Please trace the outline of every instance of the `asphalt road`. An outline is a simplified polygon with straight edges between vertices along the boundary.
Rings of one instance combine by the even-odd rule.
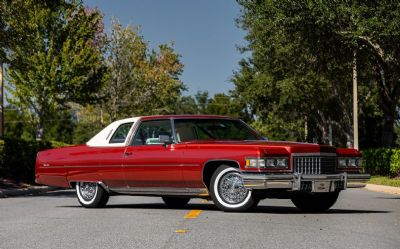
[[[218,210],[211,203],[200,200],[192,200],[185,209],[169,209],[162,202],[161,198],[120,196],[111,198],[106,209],[86,209],[79,206],[74,191],[57,191],[35,196],[0,199],[0,248],[52,248],[188,248],[315,248],[400,248],[400,196],[372,192],[362,189],[343,191],[338,201],[328,213],[320,214],[301,213],[287,200],[275,200],[269,199],[262,201],[257,209],[249,213],[225,213]]]

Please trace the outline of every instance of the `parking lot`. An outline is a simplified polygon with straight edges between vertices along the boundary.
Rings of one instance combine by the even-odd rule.
[[[400,196],[384,194],[361,189],[344,191],[335,205],[329,212],[322,214],[301,213],[287,200],[265,199],[254,211],[246,213],[225,213],[218,210],[209,202],[198,199],[193,199],[185,209],[171,209],[164,205],[161,198],[121,196],[113,197],[105,209],[86,209],[79,206],[74,192],[70,190],[61,190],[39,195],[0,199],[0,248],[170,248],[400,248]]]

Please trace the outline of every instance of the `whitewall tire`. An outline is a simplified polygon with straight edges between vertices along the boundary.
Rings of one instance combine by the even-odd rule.
[[[220,209],[224,211],[236,212],[245,211],[253,207],[255,203],[252,197],[252,191],[245,188],[243,184],[243,180],[238,169],[225,165],[221,165],[213,174],[211,179],[210,190],[211,196],[213,200],[215,205]]]
[[[93,208],[104,207],[108,201],[109,197],[108,193],[97,183],[93,182],[77,182],[76,185],[76,191],[79,203],[84,207],[89,208]]]

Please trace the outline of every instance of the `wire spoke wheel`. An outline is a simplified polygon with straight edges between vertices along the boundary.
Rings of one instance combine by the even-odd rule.
[[[224,201],[230,204],[237,204],[243,202],[246,198],[249,192],[244,186],[243,184],[243,180],[239,173],[235,172],[229,172],[222,177],[219,182],[218,190],[219,194]]]
[[[77,182],[76,185],[76,191],[79,203],[84,207],[89,208],[95,208],[104,207],[108,201],[110,196],[108,192],[97,183],[95,182]]]
[[[98,187],[97,183],[88,182],[84,182],[79,184],[79,191],[82,197],[85,201],[91,201],[96,195]]]
[[[252,195],[252,190],[245,187],[243,179],[238,169],[227,165],[220,165],[215,171],[211,179],[210,186],[210,194],[213,201],[216,206],[220,209],[224,211],[231,212],[236,212],[245,211],[249,209],[255,205]]]

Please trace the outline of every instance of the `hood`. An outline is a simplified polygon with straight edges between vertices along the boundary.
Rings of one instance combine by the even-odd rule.
[[[276,151],[280,151],[284,150],[290,153],[336,153],[336,148],[332,146],[327,145],[323,145],[308,143],[295,142],[285,141],[272,141],[262,140],[240,141],[230,141],[208,140],[204,140],[202,141],[194,141],[186,142],[186,144],[201,144],[228,146],[253,146],[262,147],[259,149],[264,149],[268,153],[269,150]]]

